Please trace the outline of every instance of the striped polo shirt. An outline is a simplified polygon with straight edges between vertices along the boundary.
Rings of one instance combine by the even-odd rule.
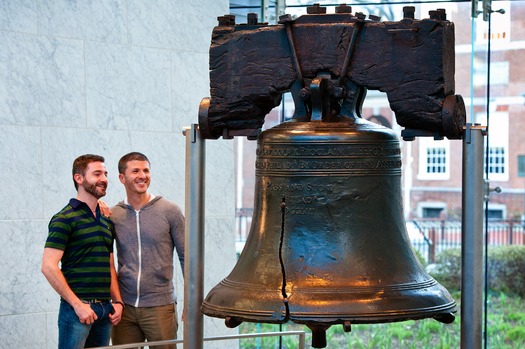
[[[98,207],[96,219],[87,204],[74,198],[60,212],[54,215],[49,224],[49,234],[44,246],[65,251],[61,260],[61,270],[72,291],[81,299],[88,300],[93,299],[110,300],[110,285],[111,281],[109,256],[113,251],[114,227],[112,222],[100,214]]]

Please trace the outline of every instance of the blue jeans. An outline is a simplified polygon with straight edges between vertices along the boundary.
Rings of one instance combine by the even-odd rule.
[[[98,317],[96,321],[90,325],[84,324],[80,322],[78,317],[70,304],[62,300],[60,306],[58,318],[59,338],[58,349],[78,349],[103,346],[108,346],[110,341],[111,325],[108,317],[109,313],[112,309],[112,304],[109,302],[89,304]]]

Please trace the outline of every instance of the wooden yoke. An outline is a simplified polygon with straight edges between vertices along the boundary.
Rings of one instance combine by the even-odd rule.
[[[210,97],[201,102],[199,124],[202,135],[206,138],[245,136],[256,138],[268,113],[281,102],[282,93],[291,91],[296,105],[295,119],[310,119],[312,110],[311,83],[321,77],[327,81],[325,91],[333,101],[331,112],[350,117],[359,117],[361,105],[367,89],[385,91],[398,123],[411,131],[405,134],[431,134],[436,137],[461,138],[465,121],[465,107],[461,96],[454,94],[455,55],[454,48],[454,24],[446,20],[445,10],[431,11],[429,19],[415,20],[413,7],[404,7],[404,19],[396,22],[382,22],[372,15],[367,21],[362,13],[352,14],[350,6],[340,5],[334,14],[326,14],[326,8],[308,8],[308,14],[291,21],[290,15],[282,16],[278,26],[259,23],[252,13],[247,24],[235,25],[233,16],[219,17],[219,24],[213,31],[210,52]]]

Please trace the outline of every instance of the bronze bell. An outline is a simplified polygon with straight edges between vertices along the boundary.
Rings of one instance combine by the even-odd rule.
[[[254,214],[248,239],[236,265],[229,275],[210,291],[203,303],[203,314],[226,319],[226,326],[234,327],[243,322],[283,323],[289,320],[309,327],[313,331],[312,347],[321,348],[326,346],[325,330],[334,324],[342,324],[348,332],[351,324],[392,322],[411,319],[434,318],[445,323],[453,322],[456,305],[449,292],[426,272],[419,262],[412,248],[406,231],[401,198],[401,156],[399,142],[394,131],[359,118],[343,118],[334,123],[320,120],[285,122],[261,133],[258,138]]]

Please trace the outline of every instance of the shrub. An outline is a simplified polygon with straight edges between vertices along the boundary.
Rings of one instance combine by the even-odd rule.
[[[426,259],[425,258],[421,252],[417,249],[414,249],[414,254],[415,252],[416,256],[423,267],[426,267],[427,265]]]
[[[491,290],[505,293],[514,294],[521,296],[525,296],[525,246],[519,246],[507,246],[489,247],[489,265],[488,270],[489,286]]]
[[[491,291],[500,292],[521,296],[525,296],[525,246],[515,246],[491,246],[488,250],[488,273],[489,287]],[[461,278],[461,249],[454,248],[445,250],[436,257],[436,264],[428,272],[439,282],[448,289],[456,290],[460,288]]]
[[[452,248],[450,249],[446,249],[436,256],[436,262],[429,271],[430,275],[432,276],[447,289],[452,290],[459,290],[461,282],[461,250],[457,248]]]
[[[519,328],[514,328],[509,330],[507,333],[508,340],[511,341],[517,342],[518,341],[525,342],[525,329],[523,328],[517,327]]]

